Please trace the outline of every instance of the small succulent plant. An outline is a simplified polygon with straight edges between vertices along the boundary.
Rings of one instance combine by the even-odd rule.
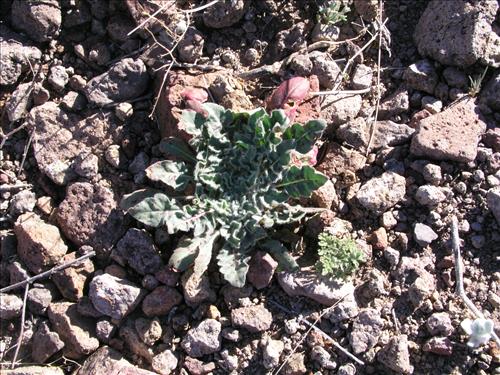
[[[263,109],[246,112],[233,112],[213,103],[204,103],[206,97],[196,92],[186,91],[184,97],[191,102],[190,109],[182,112],[182,122],[191,139],[188,145],[176,138],[164,139],[159,148],[169,159],[156,162],[146,169],[149,180],[162,183],[172,189],[170,193],[152,189],[140,190],[124,197],[121,207],[136,219],[149,226],[166,228],[169,233],[184,232],[188,233],[173,252],[168,265],[181,272],[193,266],[194,275],[201,276],[215,256],[224,279],[237,288],[244,286],[252,252],[257,248],[267,251],[276,259],[282,268],[290,270],[298,267],[286,249],[276,238],[273,227],[300,220],[309,210],[293,203],[294,199],[308,196],[327,181],[326,177],[307,164],[298,166],[292,163],[292,155],[309,153],[325,128],[325,122],[318,120],[312,120],[303,125],[291,122],[284,110],[278,109],[268,113]],[[183,195],[187,189],[189,196]]]
[[[347,5],[343,5],[340,0],[326,0],[323,5],[319,5],[318,21],[325,25],[334,25],[340,22],[345,22],[347,19],[347,15],[350,11],[350,9]]]
[[[354,273],[364,258],[363,254],[354,240],[346,238],[339,238],[325,232],[318,235],[319,243],[318,251],[319,259],[316,265],[317,270],[322,274],[320,275],[336,278],[344,279]]]
[[[462,329],[470,336],[467,344],[469,347],[476,348],[489,342],[492,337],[494,326],[493,320],[482,318],[478,318],[474,320],[468,319],[463,320],[461,324]]]

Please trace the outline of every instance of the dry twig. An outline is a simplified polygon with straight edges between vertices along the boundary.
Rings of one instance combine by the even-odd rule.
[[[455,215],[451,220],[451,233],[452,247],[454,255],[456,285],[455,294],[460,297],[468,309],[474,314],[476,318],[480,318],[484,319],[484,315],[474,304],[467,296],[465,290],[463,283],[463,267],[461,258],[460,245],[460,240],[458,230],[458,221]],[[492,337],[500,348],[500,339],[497,334],[493,330]]]
[[[25,286],[21,318],[21,327],[19,336],[17,342],[16,346],[17,345],[11,365],[11,370],[15,367],[17,359],[19,353],[23,338],[24,334],[25,316],[26,312],[27,298],[30,284],[28,282]]]
[[[377,98],[375,110],[375,114],[370,128],[370,135],[366,150],[365,157],[369,154],[371,146],[374,136],[376,130],[378,114],[380,105],[381,93],[380,89],[381,73],[381,58],[382,38],[383,30],[385,23],[383,20],[383,1],[379,0],[379,27],[378,32],[379,40],[378,47],[377,70]]]
[[[313,329],[319,333],[327,340],[331,342],[334,346],[344,354],[359,364],[364,365],[364,362],[352,354],[347,350],[341,346],[330,336],[325,333],[320,329],[316,325],[319,320],[328,312],[345,298],[348,295],[344,295],[342,298],[333,305],[323,311],[318,317],[312,324],[308,321],[297,314],[289,310],[280,304],[272,300],[270,302],[282,310],[288,313],[288,314],[298,316],[298,320],[309,326],[309,329],[305,333],[301,339],[293,349],[291,353],[286,357],[284,361],[274,374],[277,375],[281,370],[290,358],[296,351],[298,347],[305,339],[309,333]]]
[[[9,291],[14,290],[18,288],[27,284],[30,284],[37,280],[50,276],[54,273],[62,270],[88,258],[95,256],[95,251],[91,251],[78,258],[68,262],[64,263],[44,272],[6,287],[0,289],[0,293],[5,293]]]

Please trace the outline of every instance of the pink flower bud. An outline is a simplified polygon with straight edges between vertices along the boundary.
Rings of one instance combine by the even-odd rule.
[[[208,95],[206,91],[199,88],[189,87],[185,89],[184,89],[181,94],[182,98],[185,100],[197,101],[201,103],[206,102],[208,99]]]
[[[267,105],[268,109],[274,109],[278,108],[285,109],[291,107],[295,107],[299,103],[303,101],[308,94],[310,89],[309,79],[302,77],[294,77],[290,79],[281,83],[279,87],[276,89],[268,100]]]

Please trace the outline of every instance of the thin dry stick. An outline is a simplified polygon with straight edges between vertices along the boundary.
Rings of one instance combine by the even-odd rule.
[[[371,91],[371,87],[368,87],[368,88],[356,90],[335,90],[325,91],[311,92],[312,95],[319,96],[333,95],[337,94],[354,95],[367,93]]]
[[[333,305],[323,311],[320,315],[312,324],[305,319],[299,316],[298,319],[310,327],[303,336],[301,340],[295,347],[292,352],[285,360],[282,364],[274,374],[277,375],[298,347],[305,339],[309,333],[313,329],[319,333],[326,339],[332,343],[335,347],[347,356],[359,364],[364,366],[364,362],[352,354],[347,350],[341,346],[330,336],[325,333],[315,325],[325,314],[344,299],[348,295],[346,294]],[[291,315],[296,315],[291,311],[286,308],[280,304],[276,302],[271,300],[270,302],[279,308]]]
[[[24,164],[25,163],[29,148],[32,142],[35,131],[35,129],[33,128],[28,139],[28,141],[25,146],[23,153],[22,159],[17,172],[17,177],[19,177],[22,171]]]
[[[197,12],[205,9],[209,7],[214,5],[220,1],[221,0],[214,0],[202,6],[200,6],[196,8],[184,10],[180,9],[180,12],[187,14],[189,14]]]
[[[4,192],[9,191],[23,189],[32,187],[32,185],[28,184],[19,184],[15,185],[4,185],[0,186],[0,192]]]
[[[170,4],[174,3],[174,0],[168,0],[170,1],[166,1],[160,8],[150,15],[147,19],[142,22],[128,33],[127,36],[129,36],[136,32],[136,31],[140,29],[144,26],[152,19],[157,15],[167,8]]]
[[[365,156],[368,156],[374,136],[376,129],[381,96],[380,86],[381,74],[381,60],[382,32],[384,25],[382,22],[383,18],[383,1],[379,0],[379,22],[380,26],[378,31],[379,39],[378,51],[377,68],[377,98],[375,110],[375,114],[371,125],[369,141],[366,150]]]
[[[11,285],[0,289],[0,293],[4,293],[18,288],[27,284],[31,284],[35,281],[51,275],[56,272],[60,271],[77,263],[91,257],[95,256],[95,251],[91,251],[74,260],[64,263],[49,270],[29,278]]]
[[[456,285],[455,294],[461,298],[468,309],[478,318],[484,319],[484,315],[474,304],[468,297],[466,294],[463,283],[463,267],[461,258],[460,247],[460,240],[458,230],[458,221],[455,215],[451,220],[451,232],[452,246],[454,255],[455,267],[455,271]],[[492,335],[498,346],[500,346],[500,339],[497,334],[493,330]]]
[[[19,336],[17,341],[17,345],[11,365],[12,370],[15,366],[20,349],[22,342],[24,334],[25,317],[26,311],[27,299],[29,288],[29,282],[25,287],[23,302],[22,312],[21,317],[21,327]]]

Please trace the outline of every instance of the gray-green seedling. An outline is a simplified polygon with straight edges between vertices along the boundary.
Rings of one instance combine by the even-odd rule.
[[[238,113],[212,103],[205,103],[196,111],[183,111],[182,123],[190,137],[189,145],[173,138],[162,141],[160,148],[171,160],[162,160],[147,168],[147,175],[151,180],[162,182],[180,194],[187,188],[195,193],[191,196],[179,196],[152,189],[140,190],[124,197],[121,206],[137,220],[151,227],[165,227],[170,234],[178,232],[189,232],[174,251],[168,265],[181,272],[192,266],[195,275],[202,276],[214,256],[225,279],[232,285],[238,287],[244,286],[251,256],[254,249],[259,248],[268,251],[284,269],[293,270],[297,265],[282,243],[273,238],[274,227],[300,220],[308,212],[314,210],[291,204],[292,199],[307,197],[326,182],[328,178],[308,165],[298,166],[291,163],[293,153],[307,154],[325,129],[325,122],[313,119],[305,124],[291,123],[283,110],[274,110],[269,114],[263,109]]]
[[[318,250],[319,259],[316,265],[317,270],[324,276],[342,279],[346,278],[356,271],[364,258],[363,254],[354,240],[346,238],[339,238],[324,232],[319,235]]]
[[[343,5],[340,0],[326,0],[323,5],[319,5],[318,21],[325,25],[334,25],[340,22],[344,22],[347,20],[347,16],[350,11],[350,9],[347,5]]]

